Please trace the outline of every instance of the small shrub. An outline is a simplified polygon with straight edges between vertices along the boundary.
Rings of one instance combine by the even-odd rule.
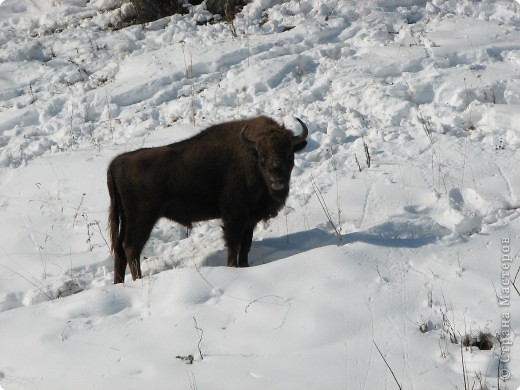
[[[130,0],[135,9],[135,23],[147,23],[169,16],[176,14],[187,14],[189,10],[189,6],[200,5],[203,0]],[[221,15],[224,20],[230,22],[235,16],[249,0],[206,0],[206,6],[207,10],[212,13]]]
[[[495,342],[497,342],[496,338],[489,333],[480,332],[477,334],[468,334],[463,337],[462,342],[463,346],[468,348],[469,347],[475,347],[481,350],[490,350],[494,348]]]
[[[214,14],[219,14],[227,21],[234,19],[235,15],[240,12],[244,5],[246,5],[248,1],[246,0],[206,0],[206,7],[208,11]]]
[[[162,18],[176,14],[186,14],[188,10],[185,5],[183,0],[130,0],[134,6],[136,11],[136,23],[145,23],[154,21]]]

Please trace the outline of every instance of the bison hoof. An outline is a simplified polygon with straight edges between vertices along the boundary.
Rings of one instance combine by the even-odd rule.
[[[235,262],[228,262],[228,267],[238,268],[242,268],[249,267],[249,264],[247,263],[238,263],[238,264]]]

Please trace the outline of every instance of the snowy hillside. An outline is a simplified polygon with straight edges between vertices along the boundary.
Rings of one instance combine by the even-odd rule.
[[[520,292],[520,254],[520,4],[514,1],[434,0],[252,0],[232,23],[202,24],[209,16],[201,5],[188,15],[168,17],[148,24],[120,28],[120,0],[5,0],[0,7],[0,387],[7,389],[399,389],[519,389],[520,380]],[[220,221],[200,222],[187,238],[183,227],[167,221],[159,221],[142,255],[143,280],[113,286],[113,262],[108,247],[106,169],[111,159],[123,152],[182,140],[217,122],[266,114],[299,133],[298,116],[310,127],[308,147],[296,156],[289,199],[279,216],[255,229],[249,269],[228,269]]]

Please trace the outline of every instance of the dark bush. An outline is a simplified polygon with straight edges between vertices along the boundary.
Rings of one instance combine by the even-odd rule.
[[[183,0],[130,0],[134,6],[137,14],[136,21],[139,23],[145,23],[157,20],[175,14],[184,14],[188,11]]]
[[[475,347],[481,350],[491,350],[498,341],[496,338],[489,333],[480,332],[477,334],[468,334],[463,337],[462,342],[463,346],[468,347]]]
[[[206,3],[207,10],[212,13],[221,15],[223,18],[228,20],[233,19],[236,14],[241,10],[243,6],[247,4],[247,0],[207,0]]]
[[[134,6],[137,14],[136,19],[136,23],[144,23],[152,21],[175,14],[187,14],[189,5],[199,5],[205,0],[130,0]],[[242,8],[249,0],[206,0],[206,6],[208,11],[212,13],[221,15],[224,20],[230,21]]]

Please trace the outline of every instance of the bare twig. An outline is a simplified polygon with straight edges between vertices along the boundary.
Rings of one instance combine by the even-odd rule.
[[[195,317],[193,317],[195,328],[197,331],[198,336],[199,334],[198,349],[201,360],[203,360],[203,356],[201,348],[201,345],[204,331],[203,333],[203,331],[198,325],[197,321]]]
[[[28,218],[30,225],[30,229],[27,225],[26,228],[29,232],[29,237],[33,243],[37,247],[39,256],[42,264],[42,278],[45,279],[47,278],[47,259],[43,252],[42,251],[44,248],[40,243],[37,237],[37,233],[34,229],[34,226],[32,221],[30,217],[28,217]],[[44,242],[47,242],[48,236],[47,232],[45,234],[46,236]]]
[[[355,160],[357,164],[359,171],[360,172],[362,172],[361,166],[356,153],[355,155],[354,153]]]
[[[9,267],[2,264],[0,264],[0,266],[1,266],[17,275],[29,283],[36,288],[51,301],[55,299],[55,298],[50,291],[47,292],[42,289],[43,288],[39,286],[35,283],[26,277],[15,270]]]
[[[32,84],[30,81],[29,85],[29,89],[31,97],[31,101],[30,104],[34,104],[36,102],[36,98],[34,94],[33,87],[32,89]]]
[[[367,166],[369,169],[371,165],[371,157],[368,146],[363,138],[363,143],[366,160]]]
[[[226,3],[224,11],[224,20],[228,25],[233,38],[237,38],[238,36],[234,22],[235,15],[236,11],[235,9],[231,9]]]
[[[467,380],[467,376],[465,364],[463,352],[463,344],[461,341],[460,346],[461,355],[462,363],[463,374],[464,384],[464,389],[466,390],[470,389],[468,387]],[[461,338],[460,332],[459,335]]]
[[[109,126],[109,130],[113,139],[114,133],[114,129],[112,123],[112,117],[110,108],[110,104],[109,100],[108,93],[107,89],[105,87],[105,96],[107,111]]]
[[[325,22],[326,20],[327,22],[332,15],[339,2],[339,0],[336,0],[335,4],[331,7],[329,8],[329,12],[327,14],[325,18]]]
[[[95,221],[91,223],[91,225],[95,225],[97,227],[98,231],[100,234],[107,247],[109,250],[110,252],[110,246],[107,241],[100,227],[100,222],[97,220],[95,220]]]
[[[313,190],[326,216],[333,228],[338,237],[341,239],[341,234],[337,228],[332,220],[332,218],[327,206],[324,198],[314,179],[312,175],[311,176]]]
[[[69,62],[77,67],[79,76],[80,76],[81,80],[81,81],[85,81],[85,79],[83,76],[82,72],[87,76],[87,80],[90,75],[89,73],[76,62],[71,58],[69,58],[68,61]]]
[[[518,288],[515,283],[515,281],[512,281],[511,283],[513,286],[518,295],[520,296],[520,292]],[[518,271],[520,271],[520,266],[519,268],[516,275],[518,275]],[[516,281],[516,276],[515,279]]]
[[[515,283],[516,283],[517,278],[520,273],[520,265],[519,267],[512,282],[511,282],[517,293],[520,297],[520,292]],[[515,258],[517,257],[518,253],[517,251],[517,255],[516,253]]]
[[[469,94],[466,81],[466,78],[462,79],[464,80],[465,91],[466,99],[466,109],[468,108],[470,103],[469,100]]]
[[[84,199],[86,195],[86,193],[83,193],[79,204],[75,211],[74,217],[73,220],[73,228],[74,228],[79,212],[80,208],[81,209]]]
[[[285,301],[287,301],[287,299],[276,295],[267,295],[256,299],[248,303],[249,304],[245,307],[245,311],[246,315],[248,312],[248,308],[253,304],[257,302],[266,298],[272,297],[275,298]]]
[[[339,185],[338,168],[334,153],[333,152],[331,148],[332,164],[335,173],[336,187],[336,204],[338,212],[338,229],[340,233],[342,233],[341,214],[342,214],[341,207],[341,201],[339,189]]]
[[[422,126],[425,132],[429,139],[432,146],[432,157],[431,161],[433,186],[435,186],[435,162],[437,163],[438,171],[438,184],[440,188],[441,179],[444,186],[445,191],[447,194],[447,187],[446,182],[445,175],[442,170],[442,166],[439,155],[440,154],[435,147],[434,142],[432,131],[432,127],[431,118],[428,117],[424,118],[420,112],[418,118],[418,119]]]
[[[383,355],[375,341],[373,341],[374,344],[379,353],[386,365],[390,371],[399,389],[402,390],[402,386],[399,383],[392,369]]]
[[[199,267],[195,261],[194,257],[192,257],[192,260],[195,267],[199,275],[208,285],[214,292],[218,292],[219,290],[205,277],[202,274]]]
[[[190,80],[191,86],[191,110],[192,108],[191,118],[194,127],[196,124],[196,110],[195,89],[194,78],[193,65],[193,61],[191,51],[188,49],[190,64],[188,65],[187,61],[185,48],[186,42],[184,41],[180,41],[181,46],[183,54],[185,69],[186,79]]]

